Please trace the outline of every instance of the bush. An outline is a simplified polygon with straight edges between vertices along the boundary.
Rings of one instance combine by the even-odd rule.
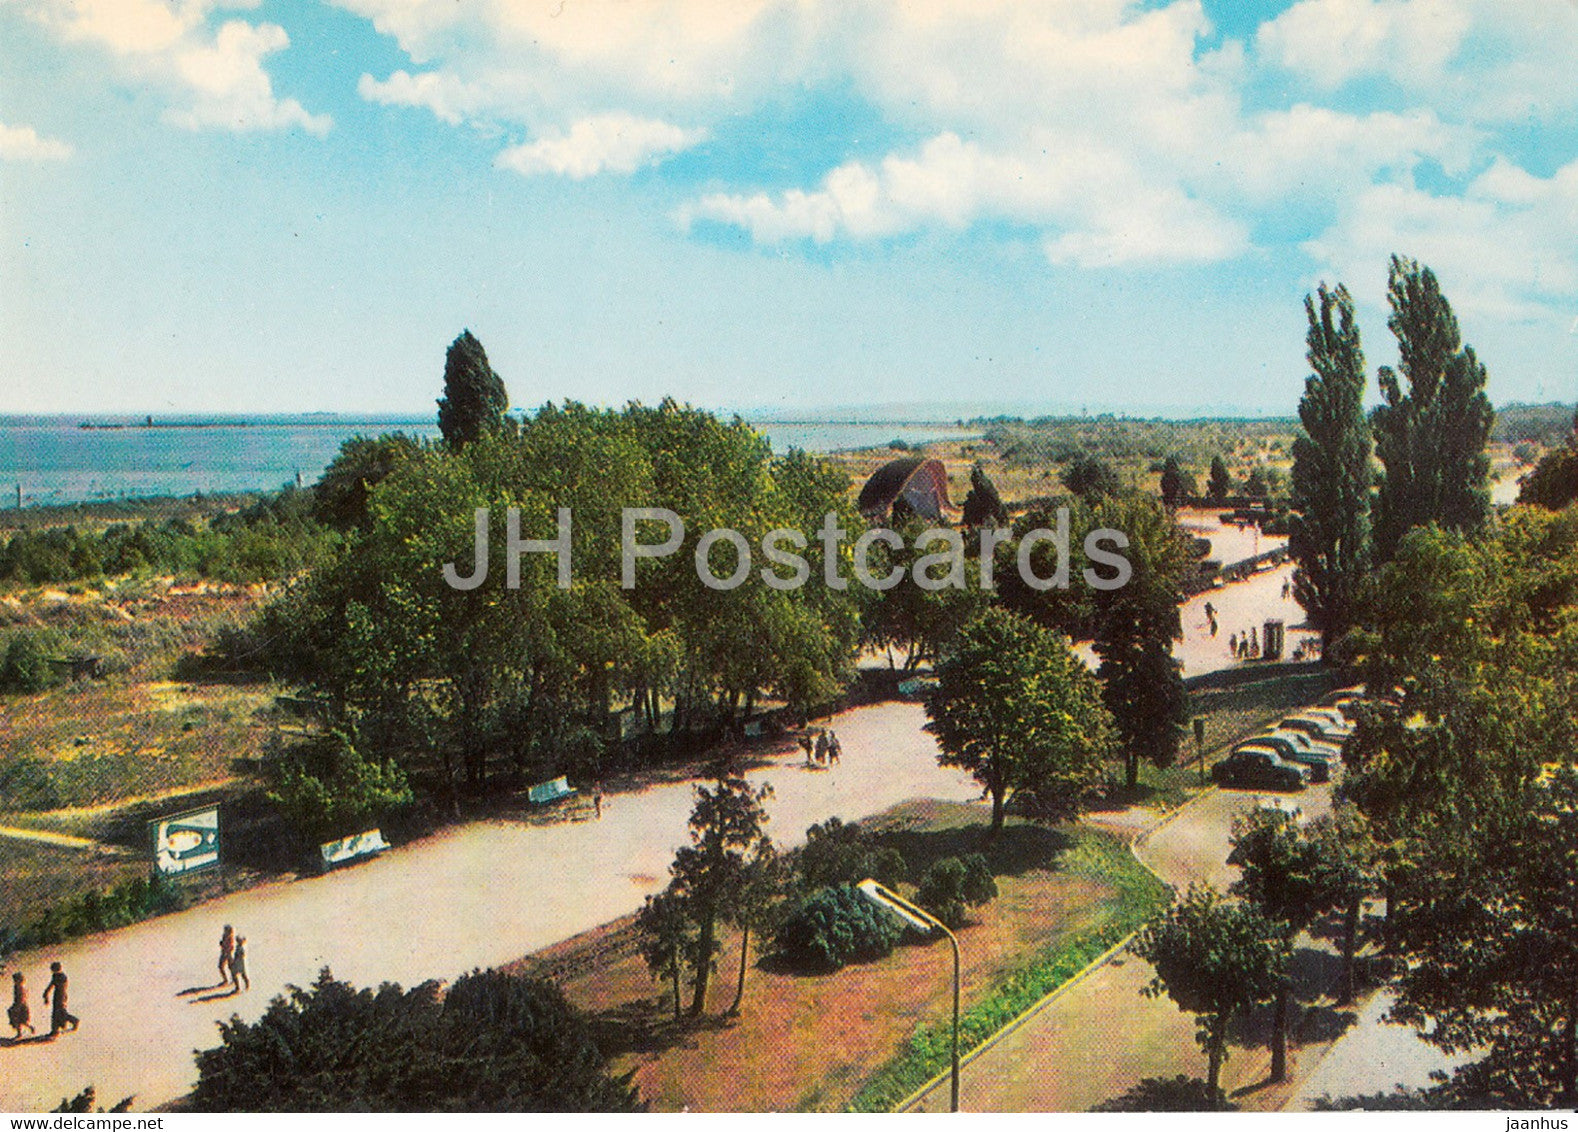
[[[915,900],[950,928],[957,928],[966,921],[966,908],[981,906],[997,896],[998,890],[986,860],[982,854],[972,854],[962,859],[954,857],[938,860],[930,867],[921,882]]]
[[[43,648],[32,633],[18,631],[12,636],[0,661],[0,691],[27,694],[45,690],[54,681],[54,673]]]
[[[612,1077],[587,1022],[551,982],[493,971],[471,973],[456,980],[444,996],[435,981],[404,991],[393,983],[362,991],[337,980],[325,969],[310,989],[291,988],[289,997],[276,997],[255,1025],[234,1017],[220,1024],[221,1046],[198,1053],[199,1080],[191,1102],[196,1111],[463,1111],[639,1111],[642,1105],[628,1077]]]
[[[901,937],[903,929],[894,917],[869,902],[848,884],[821,889],[806,899],[780,929],[776,943],[778,954],[794,967],[812,971],[833,971],[853,962],[869,961],[887,956]]]
[[[28,946],[52,945],[71,938],[126,926],[152,917],[179,910],[186,906],[186,899],[183,893],[156,874],[148,878],[136,877],[120,882],[103,892],[91,891],[50,907],[17,938]]]
[[[834,886],[854,884],[870,877],[891,888],[907,879],[907,866],[902,856],[893,848],[876,846],[872,838],[857,825],[834,817],[808,828],[806,844],[798,851],[797,868],[804,890],[811,891]]]
[[[363,831],[377,825],[413,802],[415,796],[403,771],[392,761],[380,763],[362,757],[342,732],[332,732],[322,738],[299,747],[279,759],[273,771],[273,788],[267,797],[305,838],[316,844]]]

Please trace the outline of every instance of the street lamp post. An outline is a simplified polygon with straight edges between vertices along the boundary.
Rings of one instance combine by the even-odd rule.
[[[952,1064],[951,1072],[950,1112],[959,1112],[960,1078],[959,1032],[960,1008],[961,959],[958,940],[952,931],[934,916],[872,879],[865,879],[855,887],[868,900],[894,913],[911,926],[928,933],[934,928],[942,931],[952,945],[953,965]]]

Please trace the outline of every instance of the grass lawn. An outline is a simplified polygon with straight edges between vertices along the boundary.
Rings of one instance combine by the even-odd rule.
[[[8,932],[15,933],[34,923],[45,910],[74,897],[107,889],[118,882],[148,875],[149,867],[147,860],[115,857],[82,850],[60,848],[0,837],[0,938]]]
[[[742,1014],[733,1020],[720,1017],[732,1000],[738,971],[739,939],[727,936],[705,1017],[695,1026],[675,1027],[666,988],[655,982],[632,947],[628,919],[521,963],[557,976],[569,998],[595,1016],[600,1035],[620,1071],[633,1071],[643,1096],[658,1110],[728,1111],[843,1110],[854,1102],[883,1104],[896,1089],[901,1096],[934,1072],[935,1026],[946,1021],[951,999],[951,958],[945,940],[905,945],[885,959],[820,976],[795,975],[753,955]],[[1094,940],[1114,941],[1165,898],[1165,889],[1138,865],[1123,843],[1112,835],[1081,827],[1044,828],[1012,820],[989,857],[1001,894],[959,933],[964,960],[963,989],[967,1032],[984,1037],[1081,966]],[[907,803],[864,823],[902,853],[915,876],[938,858],[981,850],[989,816],[983,807],[925,801]]]

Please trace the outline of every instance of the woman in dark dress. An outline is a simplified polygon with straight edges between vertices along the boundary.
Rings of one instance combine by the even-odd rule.
[[[13,1000],[8,1010],[8,1021],[14,1030],[14,1040],[20,1041],[24,1027],[31,1034],[37,1034],[31,1022],[30,1009],[26,1001],[26,989],[24,975],[20,972],[15,972],[12,977],[13,981]]]

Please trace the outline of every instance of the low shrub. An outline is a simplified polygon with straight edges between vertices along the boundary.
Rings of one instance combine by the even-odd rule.
[[[821,889],[808,897],[783,925],[777,934],[776,949],[785,961],[798,968],[810,971],[833,971],[853,962],[869,961],[887,956],[902,936],[903,929],[894,917],[867,901],[853,886],[845,884]]]
[[[20,940],[28,946],[52,945],[74,937],[126,926],[139,921],[184,908],[187,897],[180,891],[156,875],[150,878],[136,877],[120,882],[103,892],[91,891],[50,907],[20,934]]]
[[[0,691],[22,694],[36,693],[45,690],[54,682],[55,674],[49,662],[44,648],[31,632],[19,631],[12,636],[5,649],[3,658],[0,662]]]
[[[964,925],[967,908],[981,906],[998,896],[998,889],[984,855],[977,853],[962,858],[950,857],[935,861],[921,881],[915,901],[952,929]]]

